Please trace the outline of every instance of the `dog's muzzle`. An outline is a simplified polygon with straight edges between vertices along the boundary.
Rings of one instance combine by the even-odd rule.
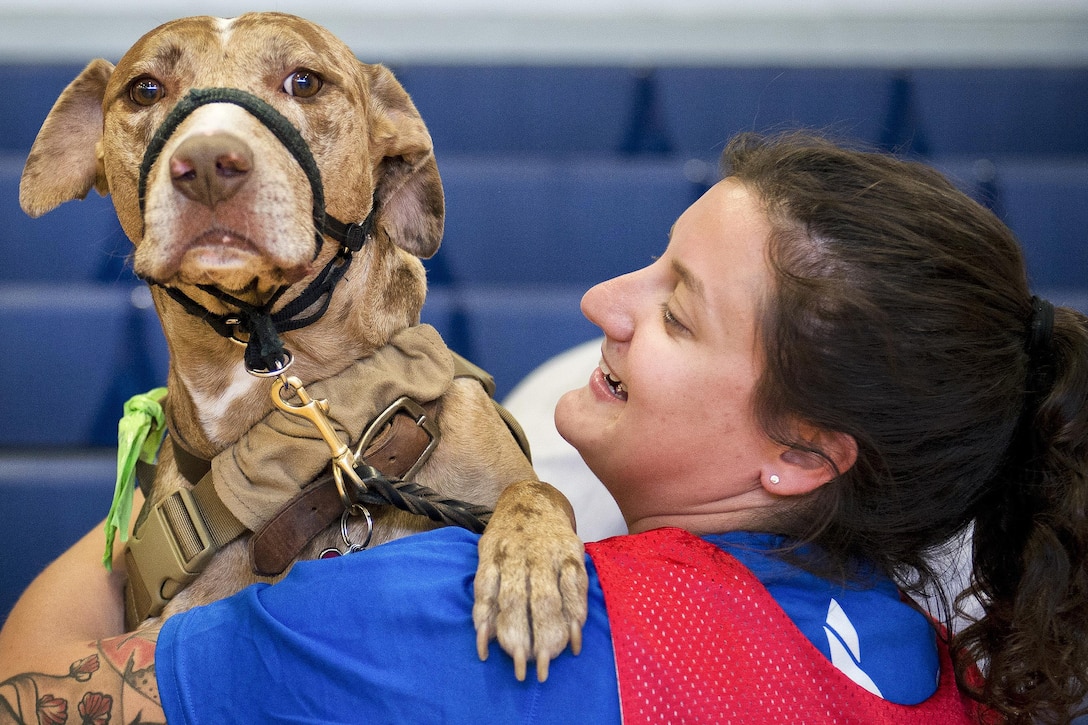
[[[372,234],[377,203],[375,199],[369,214],[362,222],[346,224],[326,213],[321,174],[308,145],[298,130],[289,120],[261,98],[240,89],[214,87],[192,90],[176,104],[156,131],[145,153],[139,170],[138,195],[141,218],[144,214],[148,175],[167,142],[184,120],[201,106],[216,103],[230,103],[243,108],[268,128],[291,154],[308,178],[312,191],[315,244],[314,259],[319,255],[326,235],[340,243],[340,251],[298,297],[276,312],[272,311],[287,287],[282,287],[263,305],[252,305],[211,285],[198,285],[199,289],[236,308],[238,313],[217,316],[178,289],[147,280],[151,284],[159,285],[188,312],[204,319],[221,335],[245,344],[245,368],[253,374],[274,376],[283,372],[292,360],[279,337],[281,333],[308,325],[322,316],[329,305],[334,288],[347,270],[354,254],[360,250]],[[316,310],[303,317],[299,316],[312,308]]]

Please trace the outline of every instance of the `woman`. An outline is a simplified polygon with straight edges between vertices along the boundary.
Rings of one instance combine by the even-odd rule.
[[[1066,721],[1088,692],[1088,586],[1085,562],[1088,459],[1088,319],[1030,296],[1019,248],[1004,225],[927,168],[798,136],[769,141],[744,135],[725,152],[727,176],[679,218],[664,254],[643,270],[597,285],[583,299],[583,311],[605,333],[601,364],[585,387],[565,395],[556,409],[556,425],[615,497],[631,534],[588,545],[591,591],[581,656],[560,656],[546,683],[516,683],[501,656],[479,663],[471,651],[470,614],[476,538],[453,528],[416,536],[355,556],[297,565],[286,580],[171,619],[158,631],[81,648],[74,643],[119,632],[114,622],[81,624],[76,604],[56,604],[77,557],[70,551],[21,601],[3,633],[1,678],[21,669],[69,676],[15,676],[0,687],[14,713],[58,711],[61,684],[80,683],[80,714],[116,702],[126,721],[159,717],[155,675],[169,721],[497,721],[702,722],[961,722],[975,716]],[[948,642],[901,594],[937,584],[929,557],[973,524],[974,555],[972,589],[985,615]],[[88,601],[117,604],[117,584],[101,580],[80,586]],[[960,695],[987,705],[974,713]]]

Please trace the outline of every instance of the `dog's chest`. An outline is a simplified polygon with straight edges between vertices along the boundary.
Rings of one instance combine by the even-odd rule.
[[[242,365],[239,364],[221,372],[225,385],[212,388],[193,379],[184,372],[179,370],[178,375],[188,392],[197,415],[198,422],[210,441],[230,443],[236,438],[240,419],[250,405],[249,401],[266,397],[259,389],[267,386],[264,381],[247,373]]]

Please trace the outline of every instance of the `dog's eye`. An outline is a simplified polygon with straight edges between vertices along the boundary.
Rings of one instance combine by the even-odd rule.
[[[129,87],[129,95],[132,101],[141,106],[150,106],[162,99],[165,93],[163,86],[159,81],[154,78],[147,76],[143,76],[134,80]]]
[[[315,72],[303,69],[299,69],[290,74],[285,80],[283,86],[284,91],[289,95],[301,98],[309,98],[314,96],[320,91],[323,85],[323,81],[319,75]]]

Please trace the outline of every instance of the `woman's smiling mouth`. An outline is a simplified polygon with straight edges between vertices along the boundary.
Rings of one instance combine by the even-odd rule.
[[[627,400],[627,390],[625,384],[620,380],[614,376],[602,358],[599,366],[605,381],[615,397],[625,401]]]

